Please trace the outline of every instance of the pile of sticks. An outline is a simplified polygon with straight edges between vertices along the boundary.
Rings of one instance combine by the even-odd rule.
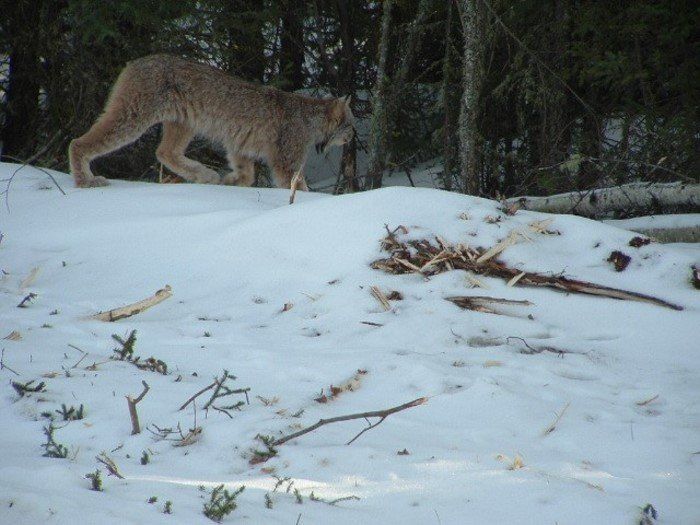
[[[434,242],[427,239],[413,240],[404,242],[400,241],[397,234],[407,232],[406,227],[400,226],[392,231],[387,226],[387,235],[382,241],[382,248],[389,253],[389,257],[379,259],[370,264],[372,268],[395,274],[417,273],[427,277],[451,270],[465,270],[474,274],[505,279],[509,286],[532,286],[552,288],[563,292],[595,295],[617,299],[649,303],[677,310],[683,310],[683,307],[652,296],[636,292],[627,291],[557,275],[547,275],[525,271],[507,266],[504,262],[497,259],[498,254],[517,242],[519,236],[527,238],[528,232],[513,231],[503,240],[491,248],[486,249],[461,244],[451,245],[437,235]],[[530,232],[538,231],[538,225],[534,225]]]

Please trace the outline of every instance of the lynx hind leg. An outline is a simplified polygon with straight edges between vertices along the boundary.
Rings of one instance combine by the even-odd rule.
[[[90,162],[94,159],[121,148],[135,141],[153,125],[159,121],[155,111],[157,101],[144,97],[139,97],[132,92],[125,70],[115,84],[103,114],[99,118],[85,134],[73,140],[69,147],[69,160],[71,172],[78,187],[88,187],[103,186],[108,184],[107,178],[94,176],[90,168]]]
[[[222,184],[249,187],[255,182],[255,164],[253,160],[245,156],[234,154],[227,154],[229,165],[233,170],[224,176],[222,180]]]
[[[77,187],[97,187],[109,185],[107,179],[101,176],[95,176],[90,169],[90,163],[93,159],[107,154],[129,144],[137,139],[150,127],[150,123],[140,123],[109,111],[107,111],[85,134],[71,142],[69,148],[69,158],[70,170],[73,175]]]
[[[168,121],[163,123],[162,138],[156,152],[157,159],[169,169],[181,177],[190,182],[212,184],[217,184],[221,181],[219,175],[213,170],[194,160],[185,157],[185,151],[194,136],[194,132],[189,127],[181,123]]]

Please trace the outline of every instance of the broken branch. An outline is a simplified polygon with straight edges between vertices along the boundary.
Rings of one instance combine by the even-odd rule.
[[[426,397],[422,397],[404,404],[387,409],[360,413],[352,414],[325,419],[321,419],[315,424],[296,432],[275,440],[271,445],[278,446],[315,430],[323,426],[333,423],[357,419],[367,419],[373,417],[377,417],[381,420],[373,425],[371,424],[347,443],[349,445],[363,433],[368,430],[377,426],[390,415],[403,410],[424,404],[429,399]]]
[[[171,286],[167,285],[159,290],[152,296],[141,301],[121,307],[96,314],[89,318],[107,322],[112,322],[138,314],[156,305],[172,296]]]
[[[126,397],[128,404],[129,411],[132,425],[132,435],[138,434],[141,432],[136,405],[143,399],[146,394],[150,389],[149,385],[144,381],[142,379],[142,382],[144,389],[140,395],[135,399],[128,395],[124,397]]]

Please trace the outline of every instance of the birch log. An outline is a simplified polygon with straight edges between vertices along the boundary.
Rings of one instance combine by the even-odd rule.
[[[522,209],[552,213],[574,214],[592,218],[598,218],[611,213],[634,210],[657,210],[672,209],[681,207],[691,210],[700,210],[700,184],[693,184],[676,182],[652,184],[646,183],[634,183],[614,187],[558,194],[546,197],[536,197],[526,196],[507,199],[507,204],[517,204]]]

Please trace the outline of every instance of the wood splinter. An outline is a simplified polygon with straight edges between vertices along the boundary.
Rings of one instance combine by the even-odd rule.
[[[144,381],[142,379],[142,382],[144,389],[138,397],[134,399],[129,395],[125,396],[127,400],[132,426],[132,435],[138,434],[141,432],[137,410],[136,405],[143,399],[146,394],[150,389],[149,385]]]
[[[302,180],[302,176],[301,171],[296,171],[291,180],[290,187],[291,192],[290,193],[289,203],[290,205],[294,203],[297,190]]]
[[[107,322],[112,322],[138,314],[156,305],[172,296],[172,290],[169,285],[165,285],[165,287],[155,292],[154,295],[138,302],[96,314],[89,318]]]

